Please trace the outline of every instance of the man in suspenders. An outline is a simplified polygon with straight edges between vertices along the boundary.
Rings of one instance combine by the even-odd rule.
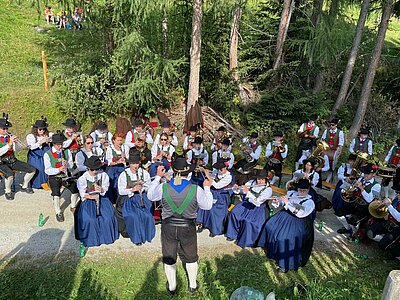
[[[162,201],[162,211],[161,240],[164,268],[167,279],[166,287],[170,294],[176,294],[176,268],[177,254],[179,249],[179,255],[188,275],[189,287],[189,293],[195,293],[198,287],[196,279],[198,267],[197,239],[195,222],[198,208],[206,210],[210,210],[213,202],[213,197],[210,190],[211,182],[207,180],[204,181],[204,190],[200,187],[191,183],[186,177],[193,171],[193,167],[183,158],[177,158],[172,165],[174,177],[169,183],[162,183],[160,180],[166,173],[164,166],[158,166],[156,177],[152,182],[148,191],[148,197],[150,201]]]

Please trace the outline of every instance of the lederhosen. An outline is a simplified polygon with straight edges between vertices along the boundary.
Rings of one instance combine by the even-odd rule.
[[[48,182],[52,192],[51,195],[61,197],[61,187],[64,186],[73,194],[75,194],[79,192],[77,188],[76,181],[74,180],[63,180],[64,174],[59,173],[55,175],[48,175]],[[51,149],[44,154],[49,156],[52,168],[58,168],[62,167],[62,163],[63,157],[67,162],[69,158],[67,148],[60,153],[55,152],[54,154]]]
[[[162,203],[163,207],[162,212],[163,221],[161,225],[161,241],[163,257],[163,262],[166,264],[171,265],[176,263],[178,251],[183,263],[192,263],[197,262],[198,258],[197,251],[197,236],[195,222],[197,215],[198,204],[197,203],[197,186],[189,183],[187,185],[180,193],[176,192],[170,184],[165,183],[161,186],[163,191],[162,198]]]
[[[302,155],[302,151],[304,150],[308,150],[312,151],[313,148],[316,144],[316,139],[311,138],[307,137],[302,137],[300,140],[299,147],[298,145],[298,150],[295,161],[298,161]],[[308,123],[303,123],[305,130],[309,130],[310,131],[309,135],[314,135],[315,130],[317,126],[315,123],[313,127],[308,126]]]
[[[0,172],[3,173],[5,178],[11,177],[15,176],[13,171],[20,171],[26,173],[32,173],[36,171],[36,168],[24,162],[19,161],[15,156],[12,145],[7,152],[0,157]],[[5,147],[9,141],[9,137],[0,137],[0,148]]]

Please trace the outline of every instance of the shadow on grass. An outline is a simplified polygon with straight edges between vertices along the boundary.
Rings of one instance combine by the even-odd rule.
[[[88,269],[80,270],[80,261],[78,249],[72,253],[64,250],[64,245],[68,245],[76,243],[73,230],[66,232],[63,230],[52,228],[44,229],[32,235],[28,241],[20,244],[6,255],[0,259],[0,299],[112,299],[116,299],[105,288],[92,269]]]

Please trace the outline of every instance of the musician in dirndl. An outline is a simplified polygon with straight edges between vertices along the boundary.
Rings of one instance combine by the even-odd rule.
[[[85,164],[86,159],[91,158],[89,157],[95,156],[99,157],[99,158],[103,165],[103,167],[105,163],[104,158],[105,160],[105,155],[101,147],[94,147],[94,140],[92,136],[88,135],[84,137],[83,143],[84,145],[76,155],[75,159],[77,168],[79,171],[81,176],[85,171],[86,173],[87,168]]]
[[[49,140],[52,135],[47,129],[48,125],[45,118],[43,116],[41,120],[36,120],[32,126],[31,133],[27,135],[26,140],[29,147],[28,156],[27,162],[37,170],[31,181],[31,187],[37,189],[41,189],[43,184],[47,183],[47,176],[44,170],[44,155],[50,148]]]
[[[168,292],[173,295],[177,294],[176,273],[176,264],[178,252],[188,276],[189,286],[189,293],[195,293],[198,287],[196,279],[197,278],[198,264],[197,239],[195,222],[198,209],[208,210],[212,208],[213,196],[210,190],[211,181],[205,180],[204,184],[204,189],[191,183],[186,177],[193,171],[193,167],[183,158],[178,158],[173,162],[172,169],[174,173],[174,177],[169,183],[160,183],[161,179],[166,172],[163,166],[159,166],[157,170],[157,175],[150,185],[148,196],[149,200],[154,201],[162,201],[162,215],[163,221],[161,225],[161,243],[164,268],[167,279],[166,287]]]
[[[177,147],[178,145],[178,139],[176,133],[171,131],[175,127],[172,127],[170,122],[168,119],[167,121],[163,121],[161,124],[162,130],[161,132],[157,134],[154,140],[154,145],[158,145],[159,144],[159,140],[162,134],[164,133],[167,135],[169,142],[173,147]]]
[[[59,131],[52,136],[53,147],[44,154],[44,160],[45,172],[48,176],[48,182],[51,189],[51,195],[53,198],[53,204],[56,214],[56,219],[59,223],[64,221],[64,214],[61,208],[60,200],[61,194],[61,187],[63,186],[71,192],[70,210],[74,214],[79,198],[79,194],[75,180],[69,176],[69,172],[73,167],[72,152],[68,149],[63,149],[63,144],[66,140],[66,136]]]
[[[310,181],[304,178],[298,180],[297,191],[288,191],[287,195],[276,198],[271,204],[276,207],[280,206],[284,208],[276,214],[265,223],[265,226],[261,232],[258,246],[266,248],[267,252],[267,257],[276,261],[278,265],[278,271],[284,273],[290,270],[298,270],[299,267],[304,267],[308,261],[312,251],[314,240],[313,213],[315,209],[315,205],[309,194]]]
[[[390,168],[396,169],[395,173],[393,175],[397,177],[399,181],[400,177],[399,179],[400,167],[400,139],[396,139],[396,145],[393,145],[390,149],[386,157],[385,156],[384,164]],[[389,184],[392,179],[391,177],[383,177],[382,180],[381,184],[384,192],[385,198],[389,198]]]
[[[241,149],[243,158],[236,163],[234,167],[238,172],[244,174],[248,174],[257,164],[261,154],[262,147],[258,140],[258,133],[254,131],[250,136],[243,138],[242,143],[243,143]]]
[[[373,144],[372,139],[369,138],[369,130],[366,128],[362,128],[359,132],[358,137],[354,138],[351,142],[349,149],[350,153],[358,153],[356,152],[366,153],[371,156],[373,155]]]
[[[368,205],[377,197],[379,197],[381,190],[381,185],[374,177],[379,167],[371,163],[369,163],[361,167],[362,177],[358,178],[356,183],[348,189],[347,189],[350,196],[349,198],[353,198],[356,200],[350,205],[343,206],[341,214],[346,218],[340,220],[343,226],[343,227],[337,230],[338,233],[343,234],[348,234],[352,235],[358,224],[358,228],[362,228],[365,222],[366,217],[370,216],[368,209]],[[363,225],[359,222],[363,221]]]
[[[119,230],[124,237],[129,237],[132,242],[137,245],[141,245],[146,242],[151,242],[155,235],[155,228],[152,210],[152,205],[147,196],[147,191],[150,185],[151,180],[148,172],[140,167],[141,157],[139,153],[134,153],[129,156],[129,168],[126,168],[124,172],[121,173],[118,179],[118,185],[119,197],[117,201],[117,217],[119,225]]]
[[[204,170],[205,178],[212,182],[211,187],[211,191],[213,195],[213,205],[210,211],[199,208],[197,219],[199,225],[198,232],[201,232],[204,228],[208,229],[210,233],[209,236],[214,237],[217,235],[222,235],[224,232],[225,221],[228,213],[228,206],[230,203],[230,197],[229,193],[226,189],[232,182],[232,177],[227,167],[225,159],[220,159],[212,166],[219,171],[214,178],[211,177],[209,170]]]
[[[3,113],[3,116],[0,120],[0,171],[5,178],[5,196],[6,200],[14,200],[14,194],[12,190],[12,186],[14,181],[14,171],[20,171],[26,173],[24,176],[24,179],[21,191],[30,194],[34,193],[29,184],[36,172],[36,169],[32,166],[28,164],[17,159],[15,155],[15,151],[18,150],[15,143],[19,140],[15,135],[11,135],[8,130],[12,125],[8,119],[8,115]]]
[[[139,138],[143,139],[148,144],[152,145],[153,143],[153,139],[151,133],[147,130],[145,130],[144,122],[140,119],[135,119],[132,124],[133,128],[127,132],[125,139],[125,145],[129,148],[135,147],[135,140]]]
[[[375,223],[382,228],[382,232],[375,231],[373,234],[384,234],[383,238],[378,242],[378,246],[387,253],[388,258],[400,257],[400,186],[398,181],[392,187],[396,195],[392,201],[389,199],[385,199],[384,202],[388,210],[388,220],[384,223]],[[368,236],[368,230],[367,233]]]
[[[98,246],[102,244],[112,244],[119,236],[117,222],[112,204],[106,195],[109,185],[109,176],[104,172],[98,173],[103,165],[100,159],[96,156],[92,156],[85,161],[87,171],[77,180],[77,187],[82,200],[76,213],[77,238],[87,247]]]
[[[309,193],[311,196],[315,204],[317,203],[318,199],[318,195],[314,189],[317,185],[319,181],[319,175],[315,170],[315,160],[311,158],[303,160],[303,168],[296,171],[293,174],[292,180],[296,183],[297,183],[299,179],[306,179],[310,181]]]
[[[322,135],[321,140],[325,141],[329,145],[329,149],[325,152],[328,156],[329,160],[329,168],[330,172],[328,174],[326,181],[331,182],[333,172],[335,171],[337,163],[339,159],[342,152],[342,148],[344,145],[344,134],[342,130],[338,129],[338,125],[339,121],[337,118],[332,118],[329,124],[330,128],[325,130]]]
[[[169,171],[175,151],[175,147],[171,145],[168,135],[166,133],[162,133],[159,139],[157,145],[155,142],[151,150],[152,158],[152,163],[149,169],[150,176],[153,177],[156,175],[157,169],[160,164],[162,164],[167,172]]]
[[[288,146],[284,143],[283,139],[284,137],[282,131],[277,131],[273,133],[274,141],[269,142],[266,147],[265,154],[267,158],[267,162],[264,168],[268,172],[273,171],[273,176],[271,181],[271,185],[274,185],[277,181],[281,179],[282,175],[283,161],[287,157],[288,153]]]
[[[198,185],[202,187],[203,182],[205,179],[204,173],[200,169],[200,167],[205,167],[208,163],[209,159],[209,155],[207,151],[203,146],[203,140],[200,136],[196,136],[192,144],[193,147],[186,154],[186,158],[188,163],[194,166],[194,170],[191,175],[191,182]]]
[[[221,126],[217,129],[216,134],[211,145],[211,151],[217,151],[221,149],[221,144],[225,139],[229,139],[230,143],[228,149],[229,152],[232,152],[232,139],[224,126]]]
[[[221,159],[225,160],[227,164],[228,170],[231,170],[233,166],[234,162],[234,154],[228,149],[231,145],[230,139],[224,139],[221,143],[221,148],[218,150],[213,152],[212,157],[212,162],[213,166],[219,159]],[[213,169],[213,174],[215,174],[219,171],[217,169]],[[231,173],[233,177],[233,172],[231,172]]]
[[[129,156],[129,148],[125,145],[123,145],[123,135],[120,133],[113,135],[112,142],[107,148],[106,153],[106,160],[108,165],[106,169],[107,174],[110,180],[110,185],[108,191],[108,197],[113,204],[116,203],[118,196],[118,180],[119,176],[125,169],[126,163]]]
[[[311,153],[313,149],[316,145],[316,141],[318,137],[319,133],[319,128],[316,123],[318,116],[314,114],[308,117],[308,122],[302,124],[298,130],[297,135],[300,139],[300,141],[295,161],[296,161],[295,166],[296,171],[299,167],[300,163],[299,162],[300,157],[303,155],[303,151],[308,151],[308,153]]]
[[[265,169],[257,171],[256,178],[247,182],[243,187],[243,201],[237,204],[228,215],[226,236],[228,241],[232,241],[235,240],[237,245],[243,248],[256,246],[255,245],[265,222],[269,217],[269,206],[267,201],[272,195],[272,190],[268,181],[268,173]]]

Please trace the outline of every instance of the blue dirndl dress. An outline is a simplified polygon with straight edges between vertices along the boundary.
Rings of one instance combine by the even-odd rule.
[[[149,168],[149,173],[151,178],[155,177],[157,173],[157,169],[160,164],[154,163],[152,163]],[[167,172],[170,168],[169,163],[167,159],[165,158],[164,157],[161,161],[161,162]]]
[[[42,189],[41,184],[46,183],[48,178],[44,171],[44,158],[43,160],[44,154],[51,148],[47,145],[40,148],[38,148],[33,150],[29,150],[28,152],[27,159],[27,163],[31,165],[37,169],[37,170],[34,176],[31,181],[31,187],[37,189]]]
[[[155,226],[153,217],[152,212],[152,204],[149,200],[146,193],[142,193],[143,203],[144,207],[142,207],[141,198],[139,193],[135,193],[132,197],[125,196],[125,198],[122,209],[122,215],[125,221],[126,229],[132,243],[137,244],[141,244],[147,242],[151,242],[155,235]]]
[[[340,188],[343,183],[343,182],[341,179],[337,184],[334,192],[332,198],[332,208],[333,208],[336,215],[341,216],[344,214],[342,213],[348,209],[352,205],[344,201],[341,195],[341,188]]]
[[[259,236],[264,224],[268,217],[266,204],[265,203],[258,207],[246,200],[237,204],[232,210],[228,216],[226,236],[231,239],[236,240],[236,244],[242,248],[255,246],[255,244]]]
[[[222,235],[224,232],[224,226],[225,222],[228,212],[228,202],[230,202],[230,198],[228,190],[223,189],[211,189],[212,195],[213,193],[213,198],[217,200],[212,206],[211,210],[204,210],[199,208],[198,211],[197,222],[202,223],[204,228],[209,229],[212,234],[217,235]]]
[[[77,234],[79,239],[86,247],[97,246],[104,244],[110,244],[119,238],[118,225],[114,209],[109,199],[105,196],[100,196],[100,215],[96,216],[96,201],[88,199],[81,202],[77,212]]]
[[[267,249],[267,257],[275,260],[281,268],[288,270],[296,270],[301,266],[305,266],[309,259],[312,250],[314,239],[314,232],[312,215],[302,218],[297,217],[287,210],[282,210],[266,222],[259,239],[258,246],[263,247]]]
[[[118,196],[118,179],[120,174],[125,170],[125,166],[122,164],[118,164],[120,165],[109,166],[107,167],[106,172],[109,177],[110,183],[110,185],[106,195],[110,200],[112,204],[115,204],[117,200]]]

